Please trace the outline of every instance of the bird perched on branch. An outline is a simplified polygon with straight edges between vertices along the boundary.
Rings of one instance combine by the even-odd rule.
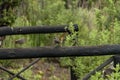
[[[55,39],[52,41],[54,41],[54,45],[57,47],[61,47],[63,44],[67,35],[67,33],[64,33],[61,35],[53,38]]]
[[[58,37],[55,37],[54,40],[55,47],[60,47],[60,41]]]

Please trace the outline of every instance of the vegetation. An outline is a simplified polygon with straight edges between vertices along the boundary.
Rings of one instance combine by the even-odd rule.
[[[26,0],[22,1],[18,0],[19,4],[19,6],[12,8],[9,9],[8,13],[3,13],[4,15],[3,22],[7,21],[11,23],[10,24],[6,24],[12,26],[10,27],[25,26],[29,26],[48,25],[58,25],[69,24],[71,29],[72,33],[71,35],[67,35],[61,36],[63,34],[51,34],[53,35],[47,34],[43,35],[39,34],[12,36],[7,36],[4,42],[3,48],[4,47],[10,48],[19,47],[27,47],[46,46],[54,46],[53,41],[54,37],[58,37],[59,38],[63,37],[67,39],[63,41],[62,46],[73,46],[73,45],[76,39],[77,41],[76,46],[100,45],[107,44],[119,44],[120,42],[120,27],[119,29],[120,23],[120,19],[119,15],[120,11],[120,1],[118,0],[69,0],[70,2],[66,2],[67,0]],[[69,57],[65,58],[60,58],[60,65],[63,66],[73,66],[75,73],[80,79],[87,73],[95,68],[103,62],[108,58],[111,56],[105,56],[101,57],[95,56],[97,57],[75,57],[74,59]],[[24,37],[26,41],[23,45],[15,44],[15,40],[19,39]],[[15,63],[11,64],[11,61],[6,60],[8,61],[1,61],[1,64],[5,66],[15,66]],[[72,31],[71,27],[74,23],[79,25],[79,32],[76,32]],[[95,77],[91,77],[92,79],[90,80],[97,80],[100,74],[101,73],[97,73]],[[32,72],[28,70],[29,76],[28,74],[24,74],[24,76],[26,76],[30,79]],[[54,77],[53,75],[50,80],[53,80]],[[41,78],[42,75],[37,77],[37,78]],[[55,79],[54,80],[60,80],[55,77]],[[116,74],[112,74],[117,76],[118,77],[120,77]],[[35,80],[39,80],[35,77],[34,78]],[[14,13],[16,15],[16,19],[14,15]],[[113,80],[117,78],[116,77],[115,76]],[[10,13],[9,16],[6,14]],[[15,0],[11,0],[9,1],[13,1]],[[0,2],[4,2],[2,1],[0,1]],[[16,10],[15,11],[15,12],[12,11]],[[112,78],[114,77],[109,77]]]

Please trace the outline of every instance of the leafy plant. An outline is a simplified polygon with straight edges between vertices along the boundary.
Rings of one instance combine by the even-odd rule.
[[[101,72],[96,72],[96,74],[91,76],[90,80],[118,80],[120,79],[120,72],[119,74],[120,67],[118,63],[116,66],[117,67],[112,70],[116,71],[111,73],[112,74],[106,75],[107,77],[106,79],[102,76],[105,75]]]
[[[23,3],[19,6],[15,8],[17,16],[17,17],[14,23],[12,24],[11,25],[15,27],[20,26],[33,26],[52,25],[58,25],[69,24],[69,29],[72,33],[71,34],[66,36],[66,41],[65,41],[63,46],[73,46],[73,45],[75,42],[76,36],[77,38],[77,45],[75,46],[88,46],[108,44],[119,44],[120,42],[120,27],[119,29],[120,23],[120,19],[119,15],[120,11],[120,5],[119,7],[120,1],[118,0],[115,3],[115,0],[107,0],[109,1],[101,0],[88,0],[88,6],[91,6],[91,8],[91,9],[76,8],[76,6],[77,0],[74,0],[73,4],[72,5],[73,7],[69,9],[66,9],[64,6],[65,4],[63,0],[37,0],[26,0],[21,2]],[[92,70],[97,66],[101,64],[105,59],[109,58],[109,56],[100,57],[94,56],[96,57],[75,57],[73,61],[70,57],[60,59],[61,65],[64,66],[73,66],[75,73],[79,78],[81,78],[87,73],[91,70]],[[12,48],[16,47],[14,43],[15,40],[21,38],[26,38],[26,43],[21,46],[18,47],[22,47],[49,46],[53,46],[53,40],[54,36],[58,36],[62,34],[51,34],[43,35],[39,34],[37,35],[31,34],[33,35],[27,35],[11,36],[7,36],[3,47]],[[11,20],[15,19],[15,18],[14,14],[8,14],[5,9],[4,14],[9,17],[6,17],[2,20],[5,21],[7,20],[9,23],[14,22]],[[79,30],[78,32],[75,32],[73,28],[73,23],[78,24]],[[3,63],[0,63],[7,66],[11,66],[10,62],[4,61]],[[94,9],[92,6],[94,6],[94,4],[100,4],[100,8],[96,7],[98,9]],[[26,71],[25,75],[26,77],[27,75],[30,80],[31,75],[29,77]],[[30,75],[32,74],[32,70],[28,71]],[[54,76],[50,79],[54,79],[56,80],[56,76]],[[14,12],[15,11],[10,9],[10,13]],[[100,76],[101,74],[102,73],[97,73],[97,76]],[[36,77],[40,77],[42,76],[36,75]],[[93,77],[94,79],[98,79],[97,77]],[[37,79],[39,78],[34,78]]]

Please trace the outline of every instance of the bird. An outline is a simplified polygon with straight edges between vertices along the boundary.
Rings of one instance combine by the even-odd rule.
[[[67,33],[64,33],[59,36],[55,36],[53,40],[54,44],[56,47],[60,47],[63,46],[64,43],[67,35]]]
[[[59,47],[60,47],[60,41],[58,37],[54,37],[53,41],[56,48]]]
[[[108,78],[108,75],[110,75],[115,72],[115,70],[111,68],[106,68],[108,69],[103,70],[103,78],[106,79]]]
[[[54,44],[60,44],[60,41],[58,37],[54,37]]]
[[[24,44],[26,40],[24,39],[26,38],[21,38],[16,40],[15,39],[15,44],[20,44],[20,45]]]

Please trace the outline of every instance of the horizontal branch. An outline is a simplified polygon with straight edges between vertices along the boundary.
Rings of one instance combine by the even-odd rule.
[[[70,33],[70,30],[68,29],[68,25],[63,25],[59,26],[38,26],[24,27],[1,27],[0,30],[0,36],[11,35],[25,34],[35,34],[42,33],[40,34],[51,33],[57,33],[66,32]],[[78,31],[78,27],[76,23],[75,25],[73,25],[75,31]]]
[[[72,47],[61,47],[57,48],[53,47],[47,47],[31,48],[22,48],[8,49],[9,48],[4,49],[0,49],[0,59],[16,59],[31,58],[35,58],[50,57],[67,57],[82,56],[96,56],[109,55],[113,55],[120,54],[120,45],[104,45],[102,46],[94,46],[74,47],[76,46]]]

